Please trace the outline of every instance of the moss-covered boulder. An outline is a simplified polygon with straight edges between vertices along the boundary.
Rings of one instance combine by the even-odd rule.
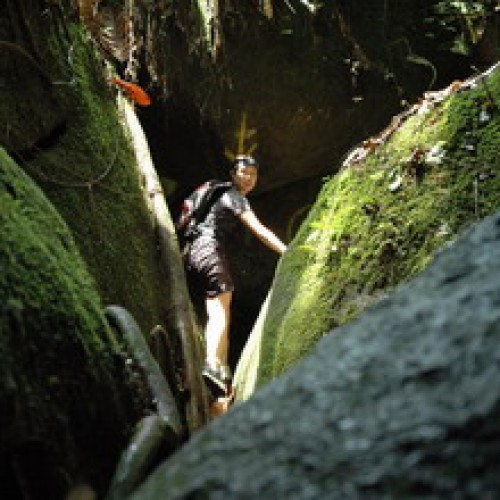
[[[485,74],[462,83],[458,82],[441,92],[427,94],[420,102],[398,117],[377,137],[371,138],[349,155],[341,171],[326,182],[314,206],[280,265],[271,293],[269,306],[251,336],[241,360],[237,375],[239,397],[246,398],[256,387],[286,370],[309,351],[325,332],[350,320],[396,285],[424,269],[432,258],[434,252],[471,222],[490,213],[500,206],[500,174],[498,170],[500,151],[500,70],[497,66]]]
[[[114,75],[99,56],[96,47],[75,15],[74,3],[67,0],[48,5],[43,0],[21,0],[16,2],[8,1],[0,13],[0,51],[7,76],[0,87],[0,118],[6,125],[0,132],[0,144],[16,158],[19,164],[37,182],[67,223],[96,282],[103,302],[123,305],[132,313],[145,333],[158,323],[165,325],[169,310],[167,282],[161,270],[154,231],[148,211],[145,191],[130,141],[121,123],[115,100],[117,90],[105,79]]]
[[[267,498],[359,499],[400,498],[495,498],[500,490],[498,455],[500,451],[500,363],[500,212],[475,227],[443,252],[428,269],[365,312],[356,320],[329,333],[303,361],[199,433],[181,450],[158,468],[132,498],[140,500],[200,498],[207,499],[233,498],[244,499]]]
[[[62,498],[73,484],[80,481],[87,481],[99,492],[103,492],[134,424],[151,403],[128,369],[105,322],[101,302],[94,282],[87,270],[68,227],[41,191],[4,151],[0,149],[0,356],[0,480],[2,498]]]

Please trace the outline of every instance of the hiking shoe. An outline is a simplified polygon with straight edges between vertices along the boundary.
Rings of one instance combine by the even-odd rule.
[[[206,363],[202,371],[202,375],[212,387],[214,386],[224,394],[227,392],[227,380],[224,378],[225,374],[220,367],[214,367]]]

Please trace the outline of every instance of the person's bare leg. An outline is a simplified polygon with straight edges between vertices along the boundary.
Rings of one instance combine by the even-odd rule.
[[[232,296],[232,292],[225,292],[215,297],[206,299],[206,307],[208,318],[205,330],[206,352],[206,360],[209,365],[215,367],[219,364],[223,365],[227,365],[228,357],[229,336],[230,314],[230,308]]]

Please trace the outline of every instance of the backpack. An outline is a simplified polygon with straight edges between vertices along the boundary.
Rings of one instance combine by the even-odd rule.
[[[186,243],[194,240],[199,234],[199,230],[198,225],[204,220],[213,204],[227,191],[234,185],[230,182],[212,180],[206,182],[197,188],[188,198],[184,200],[180,216],[176,224],[177,234],[182,247]]]

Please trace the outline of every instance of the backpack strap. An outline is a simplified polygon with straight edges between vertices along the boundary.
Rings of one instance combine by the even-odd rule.
[[[230,182],[214,181],[209,181],[201,186],[185,201],[186,213],[182,215],[177,226],[177,230],[181,233],[183,242],[193,240],[197,235],[197,226],[205,219],[214,203],[227,191],[234,185]]]
[[[232,182],[210,181],[210,184],[202,196],[197,205],[193,210],[192,217],[193,223],[196,225],[200,223],[204,220],[213,204],[227,191],[232,187]]]

